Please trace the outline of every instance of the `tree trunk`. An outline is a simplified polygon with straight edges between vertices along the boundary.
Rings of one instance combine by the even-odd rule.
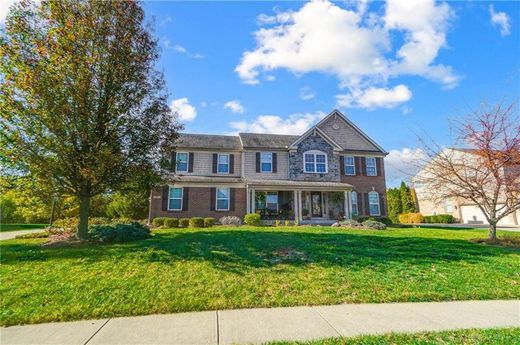
[[[80,239],[86,239],[88,234],[88,222],[90,202],[90,197],[88,196],[83,196],[80,198],[79,217],[79,221],[78,230],[76,236]]]
[[[497,227],[496,222],[490,222],[489,227],[489,239],[492,240],[496,240],[497,237],[496,234]]]

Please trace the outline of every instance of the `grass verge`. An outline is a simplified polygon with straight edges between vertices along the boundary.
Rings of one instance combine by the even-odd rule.
[[[0,324],[7,325],[163,313],[251,307],[268,307],[349,303],[370,303],[489,299],[511,299],[520,297],[520,250],[470,242],[471,239],[487,237],[486,230],[392,229],[381,231],[355,230],[324,227],[237,227],[216,227],[204,229],[163,229],[156,232],[154,238],[125,244],[90,244],[58,248],[45,248],[41,246],[45,239],[20,239],[1,241]]]

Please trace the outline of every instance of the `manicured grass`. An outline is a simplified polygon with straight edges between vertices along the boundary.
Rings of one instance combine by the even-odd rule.
[[[46,224],[0,224],[0,232],[15,231],[22,230],[37,229],[44,228],[48,225]]]
[[[87,245],[65,248],[41,248],[44,239],[24,239],[1,241],[0,322],[4,325],[147,314],[252,307],[268,307],[318,304],[485,299],[511,299],[520,297],[520,250],[475,243],[468,240],[487,237],[486,230],[393,229],[382,231],[352,230],[324,227],[275,228],[271,227],[216,227],[207,229],[167,229],[157,231],[153,238],[132,243],[109,245]],[[520,233],[506,233],[510,236],[520,236]]]
[[[396,344],[403,345],[432,345],[436,344],[449,345],[493,345],[518,344],[520,337],[520,328],[507,328],[505,329],[463,330],[439,332],[433,332],[413,334],[390,334],[378,336],[363,336],[351,338],[333,338],[315,341],[305,342],[274,342],[268,344],[270,345],[392,345]]]

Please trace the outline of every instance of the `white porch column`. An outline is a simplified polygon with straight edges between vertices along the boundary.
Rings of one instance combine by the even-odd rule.
[[[251,213],[255,213],[255,208],[256,204],[255,199],[255,189],[252,189],[251,192],[251,202],[250,200],[251,206]]]
[[[347,194],[348,200],[347,198],[348,215],[348,219],[352,219],[352,199],[351,195],[352,191],[348,191]]]
[[[303,211],[302,200],[302,191],[300,190],[299,189],[297,193],[298,195],[298,212],[299,210],[298,216],[298,220],[300,224],[303,220],[303,214],[302,209]]]
[[[250,213],[250,205],[251,197],[249,188],[246,184],[246,213]]]
[[[344,193],[344,211],[345,217],[346,219],[350,219],[349,204],[349,193],[350,192],[346,191]]]
[[[298,205],[298,195],[297,190],[294,190],[293,193],[293,208],[295,220],[296,220],[300,219],[298,217],[299,210]]]

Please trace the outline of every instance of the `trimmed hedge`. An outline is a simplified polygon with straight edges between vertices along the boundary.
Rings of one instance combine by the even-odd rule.
[[[261,223],[261,217],[259,214],[253,213],[249,213],[244,216],[244,223],[248,225],[257,226],[259,226]]]
[[[411,224],[419,224],[424,222],[424,217],[419,213],[405,213],[399,215],[399,219],[400,223]]]
[[[167,217],[157,217],[152,220],[152,224],[157,227],[164,226],[164,221],[169,218]]]
[[[176,218],[168,218],[164,219],[164,227],[169,228],[175,228],[179,226],[179,220]]]
[[[447,224],[454,223],[455,219],[452,215],[446,214],[440,214],[438,215],[424,216],[424,218],[423,222],[426,223],[434,223]]]
[[[89,232],[90,238],[97,241],[109,243],[122,242],[127,242],[139,240],[144,239],[151,237],[150,229],[139,223],[135,222],[131,224],[93,225]]]
[[[177,225],[181,228],[185,228],[189,226],[190,220],[189,218],[180,218],[179,221],[179,225]]]
[[[204,219],[200,217],[193,217],[189,219],[189,227],[199,228],[204,227]]]
[[[211,227],[213,226],[215,222],[215,218],[211,217],[208,217],[204,218],[204,227]]]

